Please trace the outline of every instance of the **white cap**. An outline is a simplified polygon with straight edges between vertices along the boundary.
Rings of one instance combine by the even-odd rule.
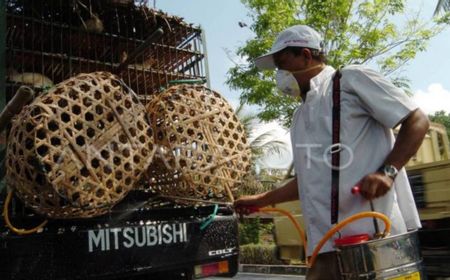
[[[296,25],[286,29],[279,34],[273,44],[270,52],[266,54],[255,59],[255,63],[256,67],[262,70],[267,70],[276,68],[273,59],[273,54],[277,53],[287,47],[304,47],[318,50],[323,52],[323,41],[321,35],[316,31],[310,27],[305,25]]]

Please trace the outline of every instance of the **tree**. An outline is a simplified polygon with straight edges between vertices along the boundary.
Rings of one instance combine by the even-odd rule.
[[[450,1],[448,0],[439,0],[435,9],[435,10],[434,14],[437,15],[441,13],[442,12],[450,12]]]
[[[258,118],[256,114],[252,112],[245,112],[244,106],[242,103],[236,108],[235,112],[240,121],[244,127],[248,137],[250,140],[249,144],[251,152],[252,158],[252,162],[256,163],[264,157],[271,155],[275,155],[279,154],[286,149],[286,143],[277,139],[273,131],[269,131],[259,134],[255,135],[257,130],[255,126],[258,122]]]
[[[430,121],[434,122],[439,123],[445,126],[447,131],[447,134],[450,140],[450,113],[446,114],[446,112],[444,111],[437,111],[439,112],[435,112],[434,115],[429,115],[429,117]]]
[[[241,102],[262,106],[262,110],[258,115],[262,120],[267,121],[276,119],[281,121],[285,126],[289,126],[292,114],[297,105],[298,101],[277,94],[273,71],[258,72],[252,63],[255,58],[267,52],[270,48],[276,35],[286,27],[296,24],[308,24],[324,35],[325,46],[328,51],[328,64],[336,67],[349,64],[377,64],[380,72],[391,77],[396,84],[408,88],[408,80],[404,77],[391,75],[425,49],[430,38],[441,32],[450,20],[449,14],[434,17],[431,23],[421,23],[419,16],[408,13],[409,18],[402,24],[394,24],[393,19],[405,13],[405,0],[375,0],[369,1],[333,0],[241,0],[250,11],[250,16],[254,22],[249,26],[255,34],[255,38],[249,40],[242,46],[237,49],[236,54],[243,62],[237,64],[229,70],[227,82],[230,87],[241,91]]]
[[[250,140],[249,144],[251,152],[252,162],[253,166],[252,171],[245,176],[244,181],[240,189],[239,195],[247,195],[259,193],[269,190],[267,187],[258,180],[255,170],[255,165],[260,163],[261,159],[269,155],[274,155],[281,154],[282,151],[286,149],[286,143],[277,139],[273,131],[269,131],[259,134],[255,134],[257,130],[255,126],[258,122],[258,118],[256,114],[252,112],[245,112],[244,104],[240,104],[236,109],[235,112],[240,121],[243,125],[248,137]]]

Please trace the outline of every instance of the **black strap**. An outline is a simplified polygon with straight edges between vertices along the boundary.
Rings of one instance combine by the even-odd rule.
[[[332,136],[331,159],[332,166],[331,175],[331,224],[336,224],[338,220],[339,198],[339,178],[340,156],[340,110],[340,79],[342,75],[338,69],[333,78],[333,97],[332,120]]]

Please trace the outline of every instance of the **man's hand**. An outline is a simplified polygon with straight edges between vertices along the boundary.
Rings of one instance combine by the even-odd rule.
[[[255,212],[255,208],[260,208],[264,207],[268,205],[275,204],[298,199],[298,192],[297,181],[296,177],[284,183],[282,187],[263,193],[254,195],[244,196],[238,199],[234,202],[234,206],[237,213],[241,215],[247,215]]]
[[[370,173],[361,180],[360,191],[361,195],[368,200],[372,200],[372,199],[380,197],[386,194],[391,188],[393,184],[393,179],[386,175],[378,172],[374,173]]]
[[[251,208],[260,208],[266,206],[266,205],[263,200],[263,195],[261,194],[256,194],[258,195],[253,195],[245,196],[241,197],[234,202],[234,206],[236,210],[236,211],[240,216],[244,215],[248,215],[254,212],[254,209]]]

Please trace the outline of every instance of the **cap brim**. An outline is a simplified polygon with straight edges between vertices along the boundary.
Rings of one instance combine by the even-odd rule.
[[[273,50],[266,54],[259,57],[254,60],[255,65],[258,69],[263,70],[272,70],[276,68],[276,65],[274,64],[273,55],[274,54],[282,50],[288,46],[282,46],[281,48]]]
[[[254,60],[255,66],[260,70],[272,70],[276,68],[273,58],[273,53],[270,53],[259,57]]]

